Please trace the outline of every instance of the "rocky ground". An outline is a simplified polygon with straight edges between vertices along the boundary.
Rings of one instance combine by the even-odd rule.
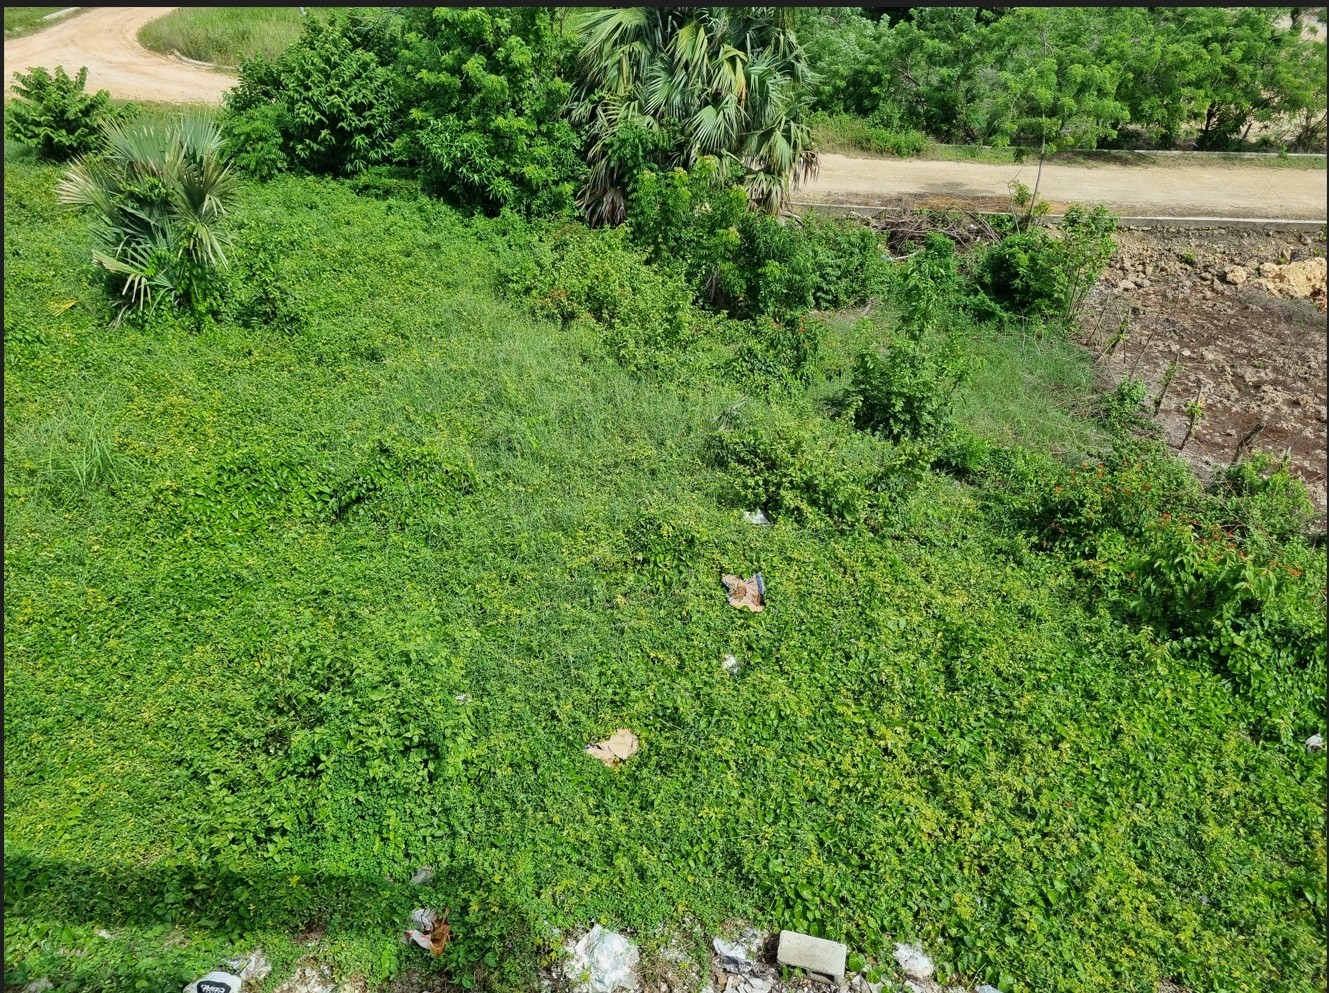
[[[1119,231],[1120,249],[1084,307],[1082,341],[1098,355],[1108,347],[1125,321],[1125,339],[1099,361],[1107,377],[1115,381],[1134,374],[1148,387],[1147,408],[1162,391],[1157,419],[1164,439],[1203,476],[1231,462],[1239,441],[1261,424],[1249,447],[1288,458],[1291,471],[1304,480],[1322,517],[1326,507],[1326,353],[1325,234],[1276,233],[1271,231],[1161,228]],[[1190,418],[1185,407],[1198,399],[1204,411],[1182,449]],[[1165,392],[1162,385],[1173,362],[1176,371]]]

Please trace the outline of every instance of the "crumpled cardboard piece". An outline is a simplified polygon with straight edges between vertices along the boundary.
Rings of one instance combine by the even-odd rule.
[[[747,580],[734,575],[724,575],[721,580],[729,594],[729,602],[731,606],[756,612],[764,611],[764,584],[760,571]]]
[[[447,921],[448,909],[439,917],[432,909],[418,908],[412,913],[412,921],[419,929],[411,929],[404,932],[403,939],[412,942],[429,951],[437,958],[446,947],[451,937],[450,927]]]
[[[639,738],[631,730],[619,728],[608,739],[586,746],[585,751],[601,761],[610,768],[617,768],[639,750]]]

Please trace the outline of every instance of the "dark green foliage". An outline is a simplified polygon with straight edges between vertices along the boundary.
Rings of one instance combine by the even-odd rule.
[[[401,105],[410,109],[396,148],[400,159],[416,162],[426,187],[456,203],[495,212],[504,207],[541,216],[569,212],[585,169],[578,136],[560,112],[571,90],[563,77],[575,51],[575,43],[556,32],[549,9],[415,8],[405,12],[407,40],[395,67],[402,84]]]
[[[1226,524],[1248,544],[1270,552],[1297,538],[1306,536],[1311,522],[1316,516],[1305,487],[1290,471],[1285,461],[1279,462],[1267,453],[1257,451],[1221,471],[1215,483],[1215,494],[1224,501]]]
[[[1061,237],[1055,237],[1044,229],[1036,228],[1009,235],[983,255],[978,265],[978,284],[990,297],[1015,314],[1039,318],[1065,325],[1071,320],[1084,296],[1100,275],[1115,249],[1113,234],[1117,222],[1101,205],[1088,212],[1074,204],[1067,211],[1061,223]]]
[[[866,429],[876,431],[891,440],[931,440],[943,438],[951,423],[950,410],[955,389],[962,383],[966,368],[957,346],[952,342],[899,337],[883,348],[873,348],[860,353],[855,363],[850,394],[856,424]]]
[[[247,135],[259,141],[250,163],[259,177],[272,174],[284,157],[291,167],[335,175],[352,175],[387,159],[399,130],[399,84],[390,62],[367,46],[377,40],[359,12],[336,11],[328,15],[307,18],[301,38],[273,61],[261,55],[244,63],[239,84],[227,93],[225,125],[231,148],[241,150]],[[280,148],[274,142],[273,131],[281,135]]]
[[[883,290],[889,272],[881,242],[871,228],[859,222],[826,218],[812,211],[802,217],[803,230],[815,280],[813,288],[813,305],[820,309],[838,309],[878,296]]]
[[[69,77],[63,67],[57,66],[53,76],[43,67],[32,68],[28,73],[14,73],[16,101],[6,107],[8,132],[17,140],[31,146],[47,161],[60,162],[94,151],[102,143],[100,124],[118,119],[120,115],[112,108],[108,91],[102,90],[90,95],[85,92],[88,69],[83,66],[75,77]]]

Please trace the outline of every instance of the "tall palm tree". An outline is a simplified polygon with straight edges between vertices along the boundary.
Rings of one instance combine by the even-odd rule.
[[[167,126],[148,124],[128,126],[113,122],[103,125],[104,150],[74,162],[56,187],[61,200],[67,204],[91,208],[97,221],[97,234],[105,250],[93,250],[93,260],[116,277],[124,277],[119,289],[122,300],[121,316],[167,300],[189,308],[196,322],[217,302],[218,270],[226,265],[225,248],[228,241],[222,222],[236,195],[236,177],[222,155],[222,138],[215,122],[186,114]]]
[[[797,12],[794,8],[641,7],[587,11],[579,16],[583,81],[574,95],[573,120],[590,131],[589,177],[580,199],[593,223],[620,223],[625,215],[627,189],[635,172],[648,165],[689,168],[703,155],[714,155],[727,165],[723,173],[738,172],[752,202],[774,212],[786,203],[791,186],[815,174],[816,157],[810,132],[803,119],[804,98],[813,77],[793,29]]]

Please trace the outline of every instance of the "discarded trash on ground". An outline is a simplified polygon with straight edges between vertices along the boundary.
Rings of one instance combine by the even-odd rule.
[[[732,607],[744,608],[757,613],[764,610],[764,583],[760,572],[745,580],[735,575],[724,575],[721,580],[729,594],[729,602]]]
[[[1325,750],[1325,744],[1323,736],[1317,733],[1309,737],[1305,742],[1305,746],[1308,751]]]
[[[604,930],[597,923],[571,950],[571,957],[565,964],[565,973],[581,993],[611,993],[616,989],[636,990],[637,986],[636,970],[640,959],[640,952],[625,936]]]
[[[459,704],[465,704],[469,702],[471,698],[468,694],[464,693],[454,695],[454,701]]]
[[[411,878],[410,883],[413,885],[423,885],[432,881],[434,877],[434,871],[432,866],[423,866],[418,868]]]
[[[726,972],[743,974],[751,971],[753,964],[752,956],[744,945],[738,942],[732,942],[716,937],[712,942],[717,960],[717,965]]]
[[[618,729],[608,739],[587,746],[584,750],[611,768],[617,768],[639,750],[639,737],[627,729]]]
[[[421,947],[430,951],[435,957],[439,956],[446,947],[451,937],[450,927],[447,921],[448,910],[444,911],[441,917],[437,916],[433,910],[425,908],[417,908],[412,915],[412,922],[418,925],[418,929],[411,929],[404,932],[404,940],[412,941]]]
[[[760,508],[754,511],[743,511],[742,515],[745,522],[751,524],[761,526],[769,526],[771,522]]]
[[[57,316],[63,313],[74,306],[78,303],[78,299],[70,299],[62,301],[52,301],[48,302],[48,310],[52,315]]]
[[[774,985],[774,980],[735,974],[728,974],[723,993],[769,993]]]
[[[242,983],[241,977],[221,971],[213,971],[183,988],[185,993],[239,993]]]
[[[909,976],[922,979],[930,979],[934,972],[934,967],[929,957],[916,945],[897,943],[895,949],[894,955],[902,970]]]
[[[722,668],[731,675],[737,676],[740,669],[740,665],[735,655],[729,654],[722,661]],[[714,939],[718,942],[722,939]]]
[[[226,962],[226,967],[237,973],[242,983],[261,982],[271,973],[272,967],[266,958],[263,949],[260,945],[248,955],[232,959]]]

